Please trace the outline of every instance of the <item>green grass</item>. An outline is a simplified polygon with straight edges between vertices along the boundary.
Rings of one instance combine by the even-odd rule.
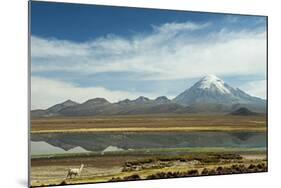
[[[234,152],[240,153],[263,152],[267,151],[263,148],[239,148],[219,147],[192,147],[187,148],[160,148],[142,149],[128,150],[113,152],[108,152],[103,155],[108,156],[114,156],[118,155],[119,156],[126,155],[130,156],[131,155],[145,155],[149,156],[158,155],[170,155],[168,154],[176,155],[180,154],[201,153],[225,153]],[[44,159],[42,158],[49,159],[65,158],[82,157],[88,157],[101,156],[101,152],[88,152],[86,153],[72,153],[62,154],[40,155],[33,155],[32,154],[31,159]]]

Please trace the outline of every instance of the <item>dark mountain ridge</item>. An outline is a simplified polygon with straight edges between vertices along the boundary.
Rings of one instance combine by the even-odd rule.
[[[65,116],[86,116],[109,115],[128,115],[145,114],[168,113],[189,113],[212,112],[228,113],[233,112],[242,108],[246,108],[250,112],[256,113],[254,112],[266,113],[266,100],[251,96],[238,88],[234,88],[223,82],[224,81],[213,75],[209,75],[202,78],[191,87],[180,94],[172,100],[169,99],[165,96],[160,96],[153,100],[143,96],[138,97],[134,100],[126,99],[115,103],[111,103],[103,98],[98,98],[90,99],[85,102],[80,104],[76,102],[69,100],[59,104],[57,104],[45,110],[31,110],[31,116],[34,117]]]
[[[259,115],[259,113],[253,112],[248,109],[244,107],[243,107],[241,108],[240,108],[230,113],[230,115],[235,115],[244,116]]]

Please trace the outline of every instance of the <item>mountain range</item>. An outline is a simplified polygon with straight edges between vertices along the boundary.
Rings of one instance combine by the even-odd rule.
[[[236,111],[241,108],[246,108],[252,111],[262,113],[266,113],[266,100],[256,97],[251,96],[238,88],[233,88],[215,75],[208,75],[201,79],[188,89],[181,93],[173,99],[171,100],[164,96],[158,97],[154,100],[141,96],[134,100],[126,99],[115,103],[111,103],[103,98],[96,98],[88,100],[82,104],[69,100],[46,109],[31,110],[31,116],[34,117],[68,116],[86,116],[109,115],[125,115],[148,114],[173,113],[194,113],[209,112],[224,113]]]

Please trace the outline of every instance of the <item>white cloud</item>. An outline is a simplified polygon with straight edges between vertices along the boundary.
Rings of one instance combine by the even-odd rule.
[[[154,26],[152,26],[155,31],[160,33],[163,34],[163,33],[168,34],[172,33],[175,34],[176,32],[183,31],[190,31],[202,29],[207,27],[211,24],[210,23],[200,24],[196,24],[191,22],[187,22],[181,23],[174,22],[170,23],[166,23],[162,25],[158,26],[152,25]]]
[[[136,75],[146,75],[141,77],[133,77],[142,80],[171,80],[197,78],[207,74],[215,74],[219,76],[243,76],[254,75],[265,76],[266,64],[266,35],[265,31],[261,32],[244,30],[234,32],[226,29],[211,32],[207,29],[213,24],[209,23],[199,24],[188,22],[182,23],[168,23],[156,26],[152,25],[153,31],[149,34],[137,34],[128,38],[124,38],[113,35],[109,35],[85,42],[77,42],[32,36],[31,39],[31,52],[32,62],[31,71],[37,75],[54,71],[69,72],[83,76],[87,79],[87,75],[91,74],[119,72],[140,73]],[[154,98],[159,94],[140,93],[123,91],[113,91],[99,86],[83,88],[70,83],[38,77],[32,76],[32,109],[37,108],[46,108],[54,104],[70,99],[80,102],[96,97],[103,97],[113,102],[127,98],[132,99],[142,95]],[[252,95],[264,98],[266,88],[263,82],[252,82],[239,87]],[[198,35],[197,31],[206,32],[205,34]]]
[[[255,96],[259,97],[263,99],[266,99],[267,98],[266,93],[266,80],[258,80],[260,81],[256,81],[248,82],[241,86],[240,89],[241,89],[247,93],[253,96]]]
[[[158,26],[153,26],[153,32],[147,35],[141,34],[136,35],[128,39],[112,35],[81,43],[55,39],[54,38],[48,39],[32,36],[31,40],[32,54],[32,72],[59,71],[65,71],[83,74],[93,74],[103,72],[120,72],[125,71],[132,72],[137,72],[150,75],[139,79],[158,80],[192,78],[201,76],[209,73],[216,74],[220,76],[233,75],[251,75],[255,74],[264,75],[266,63],[266,36],[265,32],[258,33],[254,31],[247,31],[231,32],[225,29],[218,32],[211,32],[199,37],[194,35],[193,31],[206,29],[211,23],[198,24],[187,22],[185,23],[168,23]]]
[[[34,76],[31,76],[31,109],[45,109],[55,104],[60,103],[68,99],[70,99],[80,103],[84,102],[89,99],[99,97],[105,98],[111,102],[116,102],[120,100],[129,99],[134,99],[140,96],[147,96],[151,98],[158,97],[150,93],[144,93],[132,92],[113,90],[109,90],[105,88],[101,87],[80,87],[76,85],[68,83],[61,81]]]
[[[69,41],[63,40],[57,40],[53,38],[49,39],[45,39],[31,36],[31,53],[33,58],[51,58],[58,57],[71,58],[71,56],[82,56],[86,55],[90,53],[88,44],[77,44]]]

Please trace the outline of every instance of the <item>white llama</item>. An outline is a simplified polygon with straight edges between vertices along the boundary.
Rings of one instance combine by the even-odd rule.
[[[77,168],[70,168],[68,171],[67,177],[66,178],[70,177],[71,179],[73,174],[75,178],[77,175],[80,176],[83,168],[84,167],[84,163],[83,165],[82,163],[79,169]]]

